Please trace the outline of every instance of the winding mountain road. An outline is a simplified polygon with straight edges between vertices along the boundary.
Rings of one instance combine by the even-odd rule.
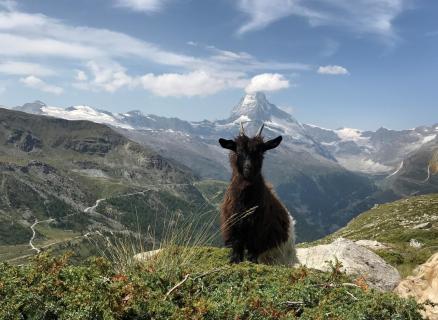
[[[431,170],[430,172],[431,167],[429,163],[427,170],[427,176],[425,180],[422,182],[425,183],[429,180],[431,175]]]
[[[33,240],[34,240],[36,235],[35,226],[41,223],[49,223],[55,220],[51,218],[46,220],[40,221],[39,222],[37,218],[35,221],[30,227],[32,231],[32,235],[29,241],[29,244],[32,250],[34,250],[38,253],[42,252],[41,251],[39,248],[35,247],[34,243],[33,245]]]

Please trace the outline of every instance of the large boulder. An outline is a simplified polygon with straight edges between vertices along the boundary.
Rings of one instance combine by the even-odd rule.
[[[434,320],[438,320],[438,252],[433,255],[423,264],[419,266],[414,270],[412,275],[401,281],[394,291],[402,297],[411,297],[415,298],[417,302],[422,303],[428,300],[437,305],[426,305],[425,308],[424,315],[427,319]]]
[[[362,276],[367,282],[370,287],[384,291],[391,291],[396,287],[400,280],[400,275],[396,269],[387,263],[380,257],[373,252],[363,246],[359,245],[352,241],[342,238],[338,238],[333,243],[324,245],[319,245],[307,248],[297,248],[297,254],[299,262],[309,268],[316,269],[323,271],[330,271],[330,262],[335,263],[337,259],[342,265],[342,270],[348,274],[356,276]]]

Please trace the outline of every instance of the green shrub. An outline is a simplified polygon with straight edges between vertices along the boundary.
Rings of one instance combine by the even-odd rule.
[[[297,319],[404,319],[421,319],[418,305],[412,300],[402,299],[391,293],[381,293],[370,289],[359,280],[350,279],[335,266],[332,272],[325,273],[302,268],[291,268],[260,265],[247,262],[236,265],[227,265],[228,250],[207,247],[191,248],[191,263],[173,264],[170,271],[164,262],[172,256],[182,257],[187,249],[174,247],[171,252],[161,253],[146,263],[134,265],[123,273],[116,272],[112,264],[102,258],[95,258],[76,266],[71,264],[67,255],[55,258],[45,254],[38,255],[31,264],[23,266],[0,265],[0,319]]]

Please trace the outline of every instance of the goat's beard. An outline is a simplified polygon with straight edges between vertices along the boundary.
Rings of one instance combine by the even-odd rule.
[[[241,173],[241,176],[247,181],[253,182],[254,181],[258,179],[261,175],[261,173],[259,172],[254,172],[253,170],[243,169]]]

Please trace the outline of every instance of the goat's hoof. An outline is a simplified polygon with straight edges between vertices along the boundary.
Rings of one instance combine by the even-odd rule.
[[[238,257],[231,257],[229,261],[231,265],[232,264],[237,264],[242,262],[243,260],[242,258]]]

